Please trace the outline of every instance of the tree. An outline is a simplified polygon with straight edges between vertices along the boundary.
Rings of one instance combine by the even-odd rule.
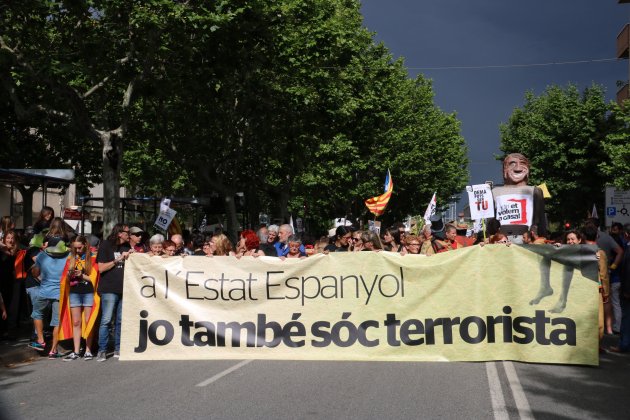
[[[124,146],[127,138],[130,123],[137,116],[136,100],[144,94],[151,93],[145,89],[166,74],[171,53],[181,46],[170,41],[182,39],[176,35],[186,26],[197,24],[210,28],[229,20],[235,12],[228,1],[214,2],[212,11],[185,3],[162,0],[139,2],[108,0],[73,2],[25,0],[3,7],[0,22],[0,74],[2,78],[2,87],[12,102],[15,115],[35,128],[61,127],[69,133],[64,136],[52,136],[47,139],[51,144],[69,138],[77,140],[71,144],[74,151],[90,150],[89,142],[96,142],[101,148],[102,181],[104,185],[104,219],[106,233],[118,219],[120,178]]]
[[[602,145],[608,159],[600,164],[599,167],[609,182],[619,189],[626,190],[630,190],[630,104],[625,104],[621,107],[614,103],[611,106],[611,113],[610,118],[614,120],[616,124],[610,124],[615,128],[604,137]]]
[[[608,113],[609,108],[605,101],[603,88],[596,85],[587,88],[580,94],[576,86],[570,85],[565,88],[554,86],[548,87],[542,95],[536,96],[531,92],[526,93],[524,107],[515,109],[508,122],[500,126],[501,138],[501,150],[505,153],[519,152],[524,154],[531,160],[530,184],[535,185],[545,182],[552,196],[547,202],[546,209],[551,221],[559,222],[568,221],[574,223],[581,222],[594,203],[602,203],[604,198],[604,185],[611,179],[602,172],[602,168],[610,166],[611,158],[604,146],[607,133],[614,133],[618,124]]]

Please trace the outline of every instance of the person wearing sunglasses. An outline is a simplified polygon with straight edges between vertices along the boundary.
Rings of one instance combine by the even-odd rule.
[[[143,236],[144,232],[141,228],[133,226],[129,230],[129,242],[130,246],[135,252],[144,253],[148,251],[146,247],[143,242]]]

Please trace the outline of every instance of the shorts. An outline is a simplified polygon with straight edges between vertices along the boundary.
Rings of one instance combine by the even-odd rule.
[[[44,311],[51,309],[52,311],[50,326],[54,327],[59,325],[59,300],[55,299],[43,298],[38,296],[33,307],[33,311],[31,317],[36,320],[43,320],[44,316]]]
[[[94,294],[92,293],[81,294],[77,293],[70,293],[69,296],[70,304],[70,308],[79,307],[92,307],[94,303]]]
[[[39,286],[33,286],[35,287],[26,288],[26,293],[27,293],[29,297],[31,302],[31,306],[34,307],[39,294]]]

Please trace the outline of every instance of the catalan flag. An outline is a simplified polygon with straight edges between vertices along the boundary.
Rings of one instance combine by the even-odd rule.
[[[393,191],[393,183],[389,169],[385,180],[384,194],[365,200],[365,203],[368,209],[376,216],[382,215],[388,203],[390,198]]]

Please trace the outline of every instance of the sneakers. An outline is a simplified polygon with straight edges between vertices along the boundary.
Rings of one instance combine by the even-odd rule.
[[[48,355],[48,359],[57,359],[62,357],[62,355],[57,352],[50,352]]]
[[[72,352],[62,360],[67,361],[74,361],[79,359],[79,355],[74,352]]]
[[[46,343],[40,343],[36,341],[33,341],[29,343],[28,347],[29,347],[36,350],[41,352],[44,351]]]
[[[114,358],[120,358],[120,351],[118,350],[117,349],[114,353]]]
[[[96,361],[98,362],[102,362],[107,360],[107,356],[105,351],[100,351],[97,353],[97,357]]]
[[[86,351],[84,355],[84,360],[88,361],[93,359],[93,356],[91,352],[87,351]]]

